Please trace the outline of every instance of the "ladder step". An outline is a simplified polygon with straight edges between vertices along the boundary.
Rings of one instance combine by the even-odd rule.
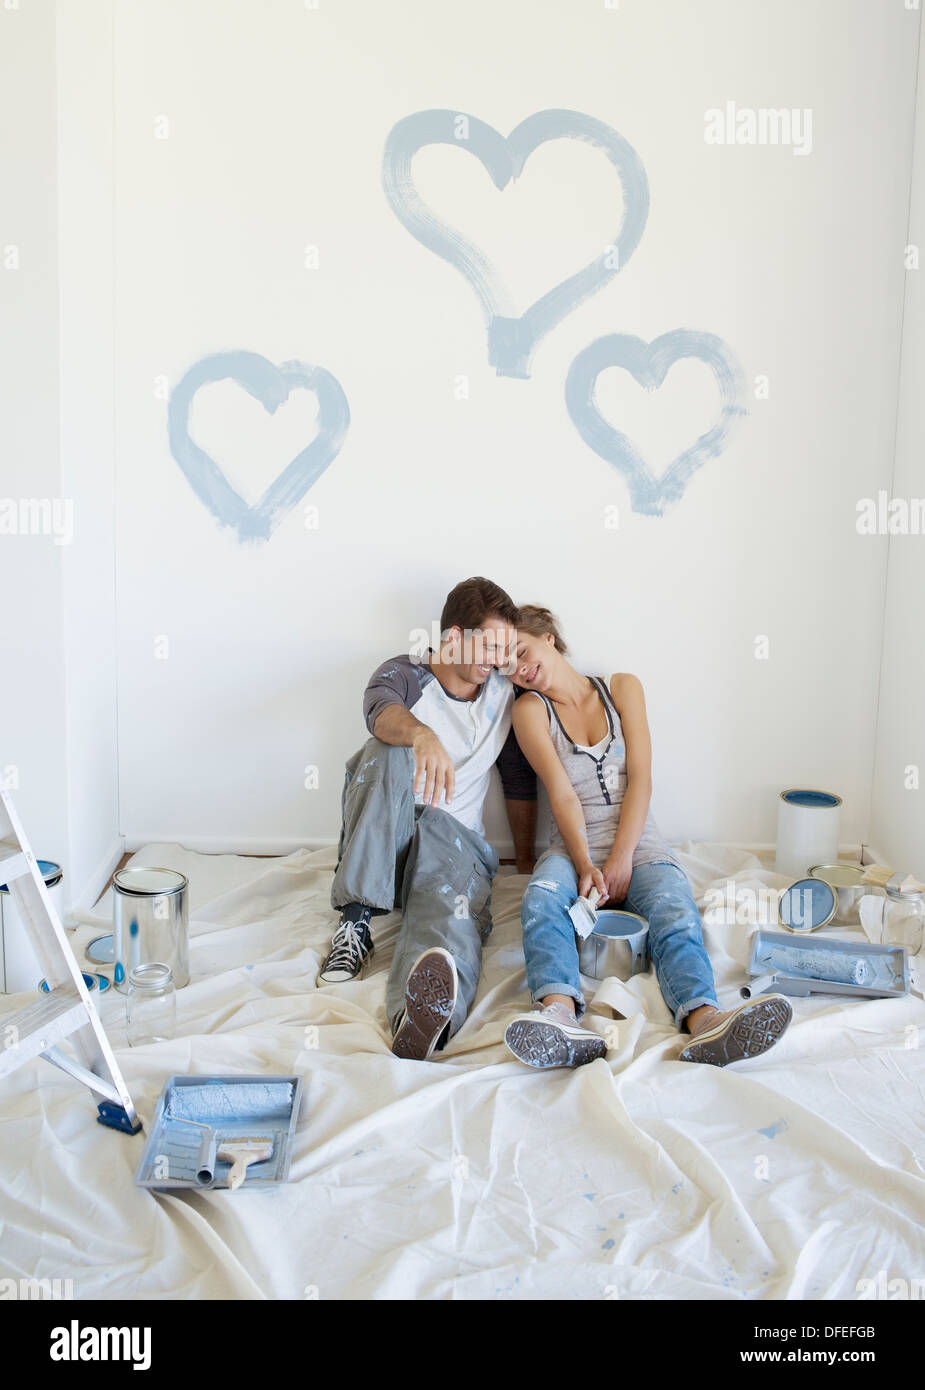
[[[0,1020],[0,1076],[8,1075],[88,1022],[87,1012],[76,990],[55,989],[21,1010]]]
[[[0,848],[0,884],[8,884],[12,881],[29,873],[30,865],[26,855],[17,848],[13,849],[6,843],[1,843]]]

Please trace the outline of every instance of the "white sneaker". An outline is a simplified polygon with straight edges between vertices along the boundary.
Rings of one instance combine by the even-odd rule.
[[[557,1002],[540,1006],[531,1013],[516,1016],[507,1026],[504,1036],[505,1043],[514,1056],[524,1064],[540,1069],[581,1066],[605,1055],[607,1050],[606,1042],[597,1034],[580,1026],[566,1005]]]

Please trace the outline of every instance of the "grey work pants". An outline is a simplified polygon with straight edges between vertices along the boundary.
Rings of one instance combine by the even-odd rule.
[[[492,879],[499,865],[495,849],[443,809],[416,805],[413,791],[414,759],[411,748],[388,745],[372,737],[347,763],[342,802],[342,827],[331,897],[332,906],[339,910],[349,903],[362,903],[374,911],[388,912],[400,905],[403,919],[386,988],[386,1011],[393,1034],[404,1006],[405,987],[412,966],[421,953],[432,947],[444,947],[455,960],[459,983],[457,1004],[441,1044],[462,1025],[475,998],[480,973],[482,944],[492,929],[490,906]]]

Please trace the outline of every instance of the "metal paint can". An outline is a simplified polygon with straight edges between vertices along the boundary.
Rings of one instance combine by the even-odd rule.
[[[612,976],[625,981],[646,970],[648,962],[648,922],[640,915],[627,911],[606,909],[598,913],[594,930],[585,938],[578,941],[580,972],[588,977],[601,980]]]
[[[120,992],[127,993],[129,972],[136,966],[153,962],[162,962],[170,967],[176,989],[189,984],[188,880],[182,873],[161,867],[141,868],[128,867],[117,871],[113,879],[113,896],[114,984]]]
[[[811,788],[789,788],[779,794],[775,872],[790,876],[805,876],[809,871],[810,865],[837,862],[838,851],[841,798],[833,793]]]
[[[809,877],[823,880],[835,890],[837,902],[835,921],[841,924],[855,924],[859,923],[858,908],[860,899],[865,890],[861,882],[864,872],[863,866],[849,863],[816,864],[809,869]]]
[[[790,885],[781,896],[778,909],[779,921],[787,930],[797,933],[811,932],[829,924],[834,918],[837,907],[836,889],[820,878],[803,878]]]
[[[0,945],[2,949],[2,973],[3,989],[9,993],[34,989],[35,978],[42,970],[20,914],[18,906],[7,884],[0,885]],[[62,869],[58,863],[38,858],[36,862],[59,918],[63,917]]]

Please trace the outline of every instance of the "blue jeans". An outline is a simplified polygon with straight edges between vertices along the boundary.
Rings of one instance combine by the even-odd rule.
[[[713,973],[703,941],[700,915],[686,874],[675,864],[662,862],[641,864],[633,869],[627,895],[620,907],[644,917],[649,924],[648,948],[662,994],[679,1030],[687,1014],[706,1003],[718,1008]],[[524,894],[522,906],[523,939],[528,986],[535,1002],[552,993],[571,996],[575,1001],[579,1019],[586,1008],[580,984],[577,938],[568,911],[577,898],[578,876],[569,857],[556,853],[540,859]]]

